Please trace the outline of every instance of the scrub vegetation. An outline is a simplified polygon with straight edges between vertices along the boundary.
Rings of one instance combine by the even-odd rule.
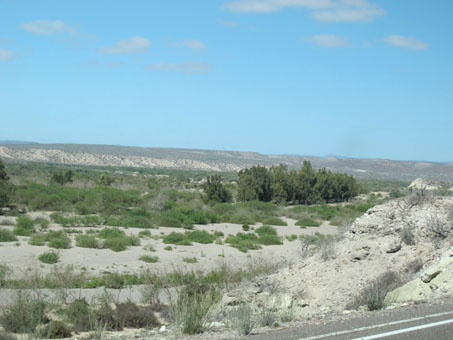
[[[193,334],[203,332],[210,321],[212,308],[222,299],[225,289],[276,269],[276,263],[254,263],[245,268],[233,268],[224,264],[202,271],[197,267],[206,255],[202,249],[179,258],[186,270],[161,273],[152,269],[161,264],[170,253],[148,254],[162,249],[179,253],[184,249],[210,244],[234,248],[244,253],[297,240],[298,235],[282,234],[290,219],[302,228],[318,227],[327,222],[335,226],[346,225],[385,198],[373,195],[358,199],[357,195],[384,188],[403,194],[405,189],[396,182],[357,181],[350,175],[332,173],[324,169],[315,170],[305,161],[301,169],[289,169],[284,166],[265,167],[257,166],[234,173],[215,173],[207,172],[103,167],[65,166],[46,164],[5,164],[0,161],[0,206],[2,215],[9,215],[0,229],[0,242],[6,246],[20,245],[42,247],[43,251],[34,256],[42,271],[13,276],[8,266],[0,263],[0,288],[14,289],[18,296],[0,314],[0,323],[8,333],[27,333],[34,337],[49,338],[68,337],[77,332],[88,331],[95,337],[105,331],[127,328],[155,328],[168,321],[178,325],[183,333]],[[126,252],[132,248],[141,252],[133,256],[141,262],[140,270],[91,272],[92,268],[77,269],[62,264],[66,253],[75,251],[74,247],[97,252]],[[69,289],[84,289],[101,287],[120,290],[133,285],[145,286],[147,303],[139,305],[132,302],[120,303],[106,293],[97,300],[87,301],[81,298],[68,302],[51,304],[37,292],[44,288],[64,292]],[[248,335],[255,325],[248,306],[238,306],[232,316],[232,323],[239,333]],[[200,228],[211,223],[232,223],[240,226],[234,232],[207,230]],[[167,306],[159,305],[156,291],[176,291]],[[323,234],[298,238],[308,244],[318,246],[328,239]],[[277,321],[278,316],[264,313],[267,318],[256,323],[273,326]],[[176,228],[164,233],[160,227]]]

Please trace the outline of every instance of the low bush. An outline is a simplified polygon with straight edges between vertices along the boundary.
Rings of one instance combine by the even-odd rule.
[[[28,293],[22,290],[19,290],[12,304],[4,307],[3,312],[0,317],[0,322],[5,331],[15,333],[33,333],[39,324],[42,324],[48,321],[46,314],[47,305],[43,300],[33,297]]]
[[[269,217],[262,220],[263,225],[264,224],[278,226],[287,226],[287,223],[280,218],[276,217]]]
[[[127,236],[123,230],[116,228],[104,228],[99,232],[98,236],[104,239],[102,246],[103,248],[107,248],[117,252],[126,250],[128,246],[139,246],[140,242],[139,238],[135,236]]]
[[[225,242],[238,249],[242,252],[248,252],[248,250],[254,250],[259,249],[262,247],[261,246],[258,242],[258,237],[253,233],[240,233],[240,232],[235,235],[230,234],[225,240]]]
[[[144,256],[142,256],[138,259],[147,263],[154,263],[158,262],[159,259],[158,256],[142,255]]]
[[[163,243],[167,244],[171,244],[188,246],[192,245],[192,243],[185,234],[182,233],[172,232],[170,234],[166,235],[163,239]]]
[[[46,264],[54,264],[58,262],[59,258],[59,254],[53,251],[49,251],[42,254],[38,257],[39,261],[40,261]]]
[[[151,237],[152,234],[151,233],[149,230],[143,230],[145,231],[141,231],[138,233],[138,237],[143,238],[147,237]]]
[[[43,246],[46,244],[47,240],[47,235],[43,233],[37,233],[39,234],[34,234],[29,238],[28,242],[30,245],[37,246]]]
[[[116,323],[122,328],[126,327],[129,328],[152,328],[160,325],[151,306],[141,307],[137,306],[135,303],[129,302],[117,304],[115,314]]]
[[[196,280],[188,282],[188,283],[179,293],[176,303],[172,307],[172,316],[176,323],[181,329],[184,334],[194,334],[203,332],[204,329],[209,320],[209,311],[219,300],[221,296],[215,287],[207,284],[201,283]]]
[[[126,235],[124,231],[118,228],[104,228],[99,232],[98,236],[103,239],[108,239],[125,237]]]
[[[42,328],[40,330],[39,328],[39,333],[43,338],[50,339],[56,339],[67,338],[71,336],[71,332],[68,326],[62,321],[56,320],[52,320]]]
[[[263,225],[255,230],[256,233],[261,236],[266,235],[277,235],[277,232],[275,228],[267,225]]]
[[[1,228],[0,231],[0,242],[13,242],[18,240],[17,238],[10,230]]]
[[[252,332],[254,324],[253,319],[253,313],[251,308],[247,305],[242,304],[231,312],[230,321],[232,325],[237,331],[241,335],[247,336]]]
[[[62,311],[63,315],[65,319],[73,324],[74,331],[79,332],[89,331],[91,329],[92,325],[94,319],[93,312],[88,304],[85,299],[77,299],[71,302],[67,308]]]
[[[46,230],[49,228],[50,222],[48,219],[44,218],[40,217],[42,218],[38,218],[34,219],[34,223],[35,225],[39,225],[41,229]]]
[[[17,218],[16,225],[17,228],[29,229],[33,229],[34,223],[34,221],[30,218],[28,216],[22,215]]]
[[[61,231],[49,231],[47,235],[48,245],[49,247],[59,249],[67,249],[71,248],[72,241],[67,235],[64,231],[60,230]]]
[[[297,226],[304,227],[319,227],[321,224],[322,223],[318,221],[313,219],[313,218],[307,216],[300,219],[295,223]]]
[[[100,248],[100,243],[98,239],[95,236],[91,235],[77,235],[76,238],[76,245],[77,247],[88,248],[93,248],[95,249]]]
[[[264,245],[282,245],[283,243],[280,237],[276,235],[270,234],[264,234],[259,237],[257,241],[261,244]]]
[[[197,263],[198,261],[196,257],[192,257],[192,258],[187,257],[182,259],[184,261],[182,262],[191,263]]]
[[[398,274],[392,271],[389,271],[382,274],[372,281],[361,291],[347,307],[349,309],[356,309],[361,306],[365,305],[370,311],[379,310],[385,307],[386,303],[386,297],[389,292],[395,289],[402,284],[401,279]]]
[[[292,234],[292,235],[286,237],[288,241],[292,242],[293,241],[298,239],[296,238],[298,238],[296,234]]]
[[[216,236],[206,231],[194,230],[196,231],[187,231],[184,233],[180,233],[172,232],[164,237],[162,241],[166,244],[184,245],[188,246],[192,245],[192,242],[207,244],[214,242]]]
[[[259,323],[262,327],[273,327],[277,320],[277,316],[275,312],[272,308],[267,307],[263,307],[258,319]]]

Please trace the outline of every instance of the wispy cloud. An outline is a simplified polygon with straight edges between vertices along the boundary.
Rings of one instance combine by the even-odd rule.
[[[206,63],[202,63],[189,61],[182,63],[157,63],[146,66],[146,69],[151,70],[172,71],[176,71],[181,72],[185,74],[202,74],[210,72],[214,69],[213,65]]]
[[[389,36],[384,38],[383,40],[387,43],[396,47],[411,49],[416,50],[424,50],[428,48],[429,46],[427,43],[423,42],[411,37],[406,37],[399,35],[391,35]]]
[[[10,50],[6,49],[0,49],[0,60],[9,60],[15,57],[15,53]]]
[[[20,24],[21,28],[31,33],[41,35],[47,35],[58,34],[73,31],[72,27],[66,23],[60,20],[51,21],[43,20],[39,20]]]
[[[335,48],[347,47],[350,43],[345,39],[335,35],[324,34],[320,34],[318,35],[314,35],[309,37],[305,37],[304,40],[309,41],[311,41],[322,47]]]
[[[120,40],[114,45],[101,48],[98,51],[102,53],[115,54],[125,54],[144,53],[151,47],[151,43],[148,39],[141,37],[132,37],[128,39]]]
[[[219,19],[218,18],[217,23],[223,26],[229,27],[232,28],[236,28],[240,25],[237,22],[224,20],[223,19]]]
[[[203,49],[206,47],[204,43],[199,40],[191,39],[180,41],[179,44],[190,49],[199,50],[199,49]]]
[[[303,7],[309,9],[314,19],[323,22],[349,22],[372,21],[377,17],[385,14],[385,10],[372,3],[367,0],[236,0],[226,2],[221,6],[228,11],[247,13],[248,12],[264,13],[275,12],[287,7]]]

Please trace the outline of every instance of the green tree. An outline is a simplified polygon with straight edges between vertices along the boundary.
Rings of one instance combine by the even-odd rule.
[[[230,192],[225,187],[222,182],[223,178],[219,175],[213,175],[207,177],[207,182],[203,186],[204,193],[205,193],[209,200],[216,202],[232,202],[232,196]]]
[[[1,159],[0,160],[0,208],[7,206],[10,202],[10,199],[13,192],[13,187],[9,182],[9,178],[7,174],[5,166]]]
[[[71,183],[73,180],[73,172],[70,170],[66,170],[68,171],[61,171],[52,175],[51,180],[56,183],[62,185],[69,183]]]
[[[244,201],[258,200],[261,201],[268,202],[272,200],[272,180],[270,172],[266,167],[262,166],[252,166],[254,167],[239,171],[238,176],[238,196],[239,200]]]
[[[114,181],[114,179],[108,175],[106,174],[101,174],[97,181],[96,181],[98,185],[105,186],[110,186]]]

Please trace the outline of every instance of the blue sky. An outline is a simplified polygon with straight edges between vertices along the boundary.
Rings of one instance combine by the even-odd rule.
[[[344,156],[412,160],[453,161],[453,0],[130,0],[100,1],[70,0],[0,0],[0,140],[28,140],[46,143],[82,143],[253,151],[270,154],[326,155],[332,153]]]

